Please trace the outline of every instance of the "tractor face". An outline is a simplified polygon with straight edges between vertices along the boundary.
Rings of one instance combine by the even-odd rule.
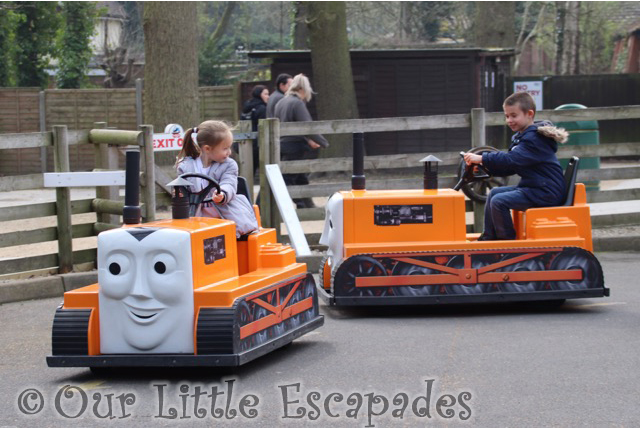
[[[194,307],[190,235],[185,231],[161,228],[148,228],[140,227],[114,230],[100,234],[98,240],[98,264],[100,331],[100,348],[102,353],[194,353],[193,336]]]
[[[324,229],[321,237],[319,243],[328,246],[327,255],[330,260],[330,265],[333,267],[337,266],[342,260],[344,256],[344,230],[343,225],[344,221],[343,208],[343,196],[339,193],[334,193],[327,203]]]

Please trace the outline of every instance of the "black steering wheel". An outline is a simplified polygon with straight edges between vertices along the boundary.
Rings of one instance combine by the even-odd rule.
[[[507,185],[507,179],[500,177],[493,177],[489,171],[482,165],[478,164],[467,165],[464,159],[465,152],[460,152],[461,159],[458,170],[458,183],[454,186],[454,190],[462,190],[464,194],[474,201],[483,203],[486,202],[488,194],[492,188]],[[480,155],[487,152],[498,152],[499,150],[490,146],[482,146],[471,149],[468,153],[476,154]]]
[[[189,216],[194,217],[198,207],[201,203],[211,202],[212,198],[206,198],[210,191],[215,188],[218,193],[221,193],[221,189],[219,184],[213,177],[199,173],[186,173],[179,176],[184,179],[188,178],[199,178],[207,180],[210,183],[204,188],[198,192],[193,192],[185,185],[185,189],[188,195],[189,203]]]

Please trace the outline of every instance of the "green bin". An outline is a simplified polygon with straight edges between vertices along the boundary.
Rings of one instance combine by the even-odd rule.
[[[558,127],[563,128],[569,132],[569,139],[566,145],[599,145],[599,129],[598,122],[594,120],[588,120],[586,121],[579,121],[559,122],[555,124]],[[600,157],[585,157],[580,156],[579,170],[590,169],[600,169]],[[559,106],[554,110],[581,109],[587,109],[584,105],[572,103]],[[584,183],[587,191],[595,191],[599,190],[599,181],[588,181]],[[561,159],[560,162],[563,169],[567,168],[568,159]]]

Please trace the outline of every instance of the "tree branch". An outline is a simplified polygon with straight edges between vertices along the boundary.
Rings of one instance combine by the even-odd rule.
[[[228,1],[226,5],[221,19],[216,28],[209,38],[209,42],[211,46],[216,45],[223,35],[229,23],[232,13],[236,6],[236,2]]]

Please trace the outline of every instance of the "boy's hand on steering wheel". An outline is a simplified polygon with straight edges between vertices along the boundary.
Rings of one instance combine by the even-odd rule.
[[[310,139],[308,139],[307,142],[309,146],[313,149],[317,149],[321,147],[319,144],[314,141]]]
[[[465,163],[468,165],[475,164],[482,164],[482,156],[480,155],[475,154],[471,153],[465,153],[464,156]]]

